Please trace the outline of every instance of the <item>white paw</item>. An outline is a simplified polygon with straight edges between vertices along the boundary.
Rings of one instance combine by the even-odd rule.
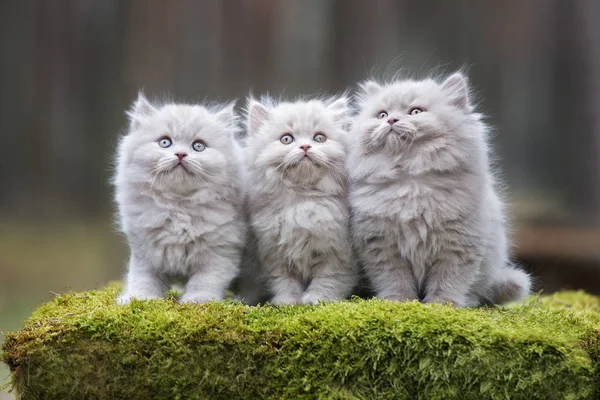
[[[465,307],[466,303],[465,299],[459,298],[442,297],[434,296],[427,296],[423,301],[423,303],[432,303],[445,304],[449,304],[454,307],[459,308]]]
[[[407,301],[418,300],[418,296],[416,296],[408,294],[385,294],[387,295],[377,296],[391,301],[396,301],[403,302]]]
[[[299,302],[298,298],[292,295],[286,294],[279,294],[281,295],[274,296],[270,302],[271,304],[276,305],[285,305],[298,304]]]
[[[150,300],[160,298],[160,296],[150,295],[134,295],[127,293],[123,294],[117,298],[117,304],[120,305],[126,305],[130,304],[133,299],[142,300]]]
[[[117,304],[120,305],[126,305],[130,303],[132,299],[133,298],[129,295],[125,294],[120,296],[117,298]]]
[[[180,303],[188,303],[203,304],[214,300],[217,301],[221,299],[213,293],[199,292],[194,293],[184,293],[180,299]]]
[[[303,295],[301,301],[302,304],[316,305],[322,302],[330,302],[335,300],[326,297],[317,293],[313,293],[309,292]]]

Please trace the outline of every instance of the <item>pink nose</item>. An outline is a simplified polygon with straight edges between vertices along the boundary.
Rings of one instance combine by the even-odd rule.
[[[398,119],[396,118],[389,118],[388,120],[388,124],[393,125],[397,122],[398,122]]]
[[[179,159],[180,160],[181,160],[188,155],[186,154],[188,153],[177,153],[175,154]]]
[[[299,147],[305,151],[303,152],[307,152],[310,147],[311,149],[311,146],[309,145],[302,145]]]

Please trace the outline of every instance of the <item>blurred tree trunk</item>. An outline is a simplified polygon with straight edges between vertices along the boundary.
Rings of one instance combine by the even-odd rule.
[[[231,95],[243,95],[252,89],[256,95],[272,87],[273,77],[272,39],[275,34],[274,26],[276,15],[282,2],[275,0],[224,0],[222,4],[223,24],[222,31],[223,39],[221,50],[224,56],[223,71],[225,78],[224,86]]]
[[[589,172],[590,177],[589,182],[590,188],[589,201],[596,224],[600,224],[600,25],[598,19],[600,15],[600,2],[596,0],[584,0],[581,5],[580,10],[584,33],[583,37],[587,39],[587,43],[583,46],[585,54],[587,54],[588,74],[585,78],[586,82],[585,87],[587,87],[585,101],[586,107],[585,112],[590,116],[590,147],[587,149],[589,156],[586,170]]]

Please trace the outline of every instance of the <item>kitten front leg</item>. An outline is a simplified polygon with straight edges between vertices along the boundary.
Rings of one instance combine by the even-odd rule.
[[[419,294],[416,280],[412,271],[411,265],[407,260],[403,259],[395,247],[397,247],[396,243],[388,242],[383,235],[375,235],[366,239],[360,253],[366,275],[370,282],[377,297],[396,301],[419,300]]]
[[[210,260],[210,264],[200,268],[188,278],[183,295],[181,297],[180,302],[185,303],[195,303],[202,304],[214,300],[219,301],[223,299],[226,290],[237,275],[239,271],[239,257],[232,258],[221,256],[216,256]]]
[[[153,268],[138,260],[132,255],[130,259],[127,277],[127,281],[124,289],[121,295],[117,300],[117,304],[124,305],[129,304],[133,298],[141,300],[148,300],[162,297],[167,289],[168,285],[164,278],[158,275]]]
[[[301,299],[302,304],[317,304],[321,301],[332,301],[341,300],[348,296],[356,285],[358,280],[358,275],[356,271],[352,266],[350,260],[345,260],[333,259],[323,261],[318,265],[313,267],[313,277],[309,286]]]
[[[269,278],[269,284],[272,295],[270,302],[272,304],[296,304],[300,302],[302,294],[304,291],[304,286],[299,278],[295,277],[282,267],[281,267],[276,270],[271,272]]]
[[[456,307],[465,307],[468,303],[469,292],[476,279],[478,272],[480,260],[476,257],[458,252],[448,252],[439,255],[437,261],[433,263],[427,277],[425,296],[423,303],[449,303]]]
[[[376,297],[398,301],[403,301],[418,300],[419,296],[416,281],[409,262],[405,260],[399,259],[385,263],[379,263],[366,266],[367,276],[370,280],[376,293]]]

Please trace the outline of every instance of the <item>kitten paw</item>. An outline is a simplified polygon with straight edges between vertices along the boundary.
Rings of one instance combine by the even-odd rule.
[[[320,296],[316,294],[311,293],[307,293],[302,297],[301,302],[302,304],[315,305],[320,304],[318,303],[324,301],[324,299]]]
[[[120,305],[128,305],[131,301],[133,299],[131,296],[127,295],[123,295],[117,298],[117,304]]]
[[[271,304],[276,305],[286,305],[297,304],[300,302],[299,301],[295,296],[287,294],[282,294],[280,295],[274,296],[270,302]]]
[[[188,303],[203,304],[212,301],[216,301],[221,300],[213,294],[209,293],[204,293],[200,292],[198,293],[184,293],[180,299],[180,303]]]
[[[317,293],[306,293],[302,296],[301,303],[304,304],[316,305],[322,302],[328,302],[335,301]]]
[[[381,298],[392,301],[396,301],[403,302],[409,301],[418,300],[418,297],[414,296],[397,294],[391,294],[389,295],[382,295]]]
[[[448,304],[456,308],[462,308],[466,306],[466,304],[465,300],[461,299],[454,299],[445,297],[431,296],[427,296],[423,301],[423,303],[431,303],[444,304]]]
[[[117,304],[120,305],[126,305],[130,304],[133,299],[140,300],[150,300],[160,298],[160,296],[144,295],[134,295],[126,293],[124,294],[123,294],[117,298]]]

